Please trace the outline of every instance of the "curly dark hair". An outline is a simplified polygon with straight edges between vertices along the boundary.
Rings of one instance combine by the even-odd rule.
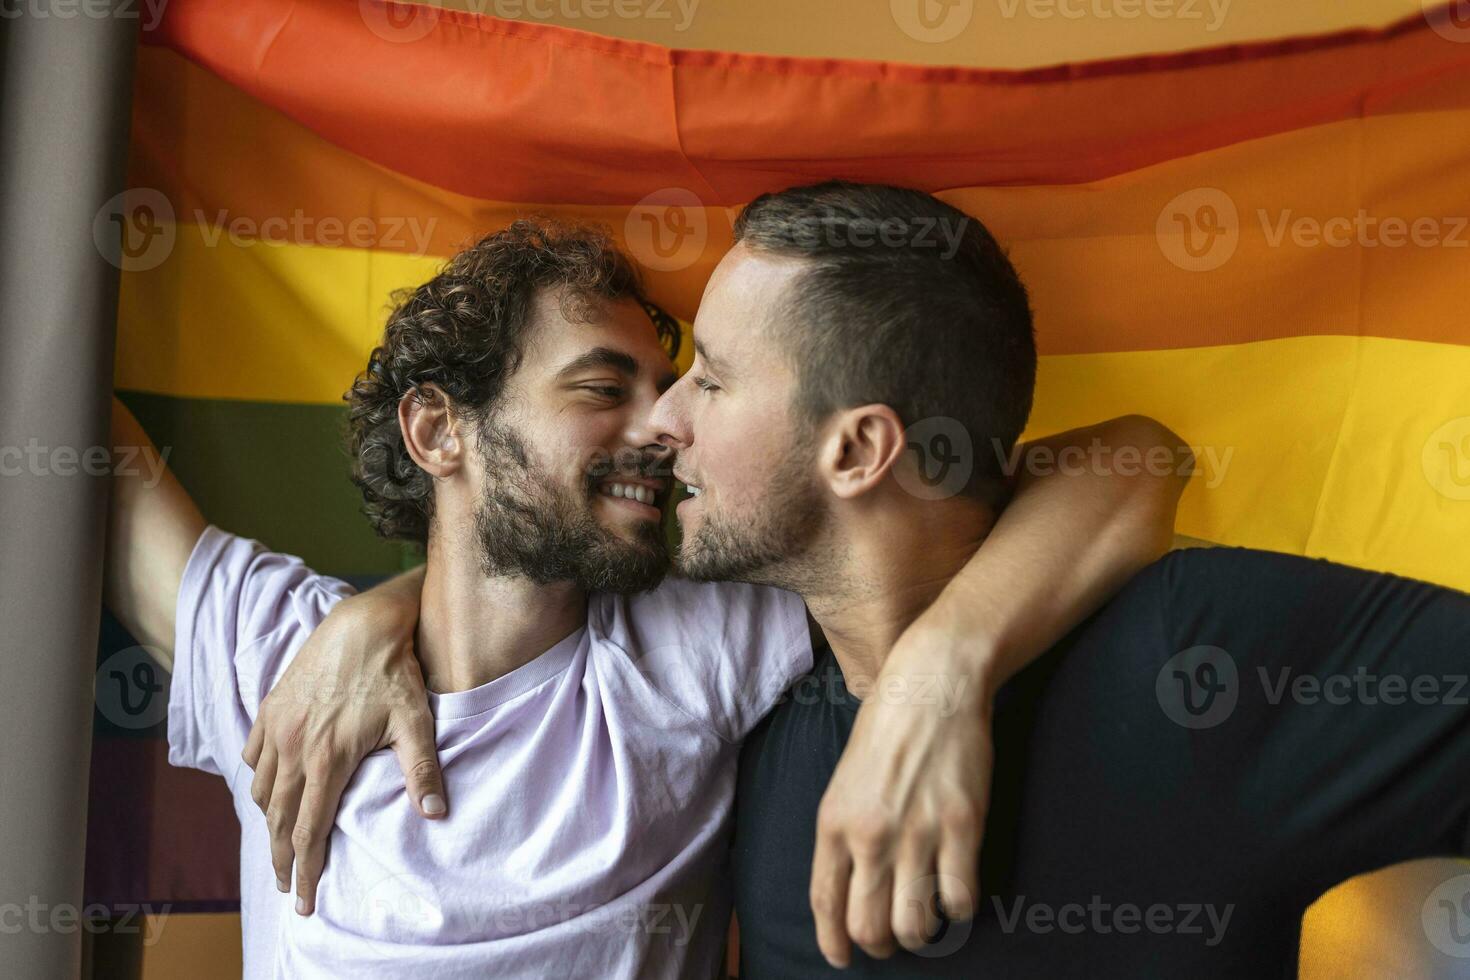
[[[523,219],[485,237],[453,257],[435,277],[417,288],[397,291],[381,342],[344,398],[349,405],[348,445],[352,458],[352,479],[363,494],[366,515],[380,536],[427,544],[433,502],[432,479],[417,466],[406,449],[397,418],[398,403],[410,391],[429,398],[422,386],[433,382],[475,423],[484,423],[520,363],[534,300],[541,289],[560,290],[563,312],[569,319],[590,321],[600,302],[632,298],[644,305],[670,358],[676,356],[680,338],[678,322],[645,298],[636,269],[600,229]]]

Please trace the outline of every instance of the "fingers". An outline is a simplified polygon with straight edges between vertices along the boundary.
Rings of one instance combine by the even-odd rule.
[[[885,959],[901,947],[920,952],[939,934],[944,917],[957,922],[973,917],[978,910],[979,881],[978,856],[983,831],[985,800],[972,798],[948,800],[946,806],[929,809],[929,817],[904,830],[895,829],[885,816],[844,816],[836,809],[819,811],[817,842],[813,863],[811,901],[819,947],[829,963],[838,969],[849,965],[853,942],[872,958]]]
[[[891,915],[893,906],[893,867],[886,854],[871,846],[853,848],[853,868],[848,898],[847,919],[847,930],[852,939],[870,956],[877,959],[885,959],[893,954],[897,946],[892,927]]]
[[[977,913],[980,896],[979,871],[979,859],[985,816],[984,803],[975,808],[967,808],[962,812],[949,814],[941,820],[941,833],[937,853],[937,868],[939,875],[939,892],[945,917],[953,921],[970,919]]]
[[[822,831],[820,821],[813,861],[810,902],[815,921],[818,946],[825,959],[835,968],[844,968],[850,964],[851,945],[846,926],[851,860],[841,834]]]
[[[251,798],[263,814],[267,812],[273,791],[278,769],[278,757],[273,746],[267,745],[258,754],[251,787]]]
[[[315,908],[316,890],[325,864],[327,847],[343,791],[352,774],[351,768],[326,765],[309,777],[302,795],[300,808],[291,837],[296,871],[296,911],[302,915],[311,915]]]
[[[894,867],[893,898],[890,917],[894,936],[898,943],[908,950],[915,951],[922,949],[938,931],[939,921],[935,905],[937,883],[934,871],[935,846],[927,836],[913,838],[900,845]]]
[[[447,815],[447,800],[442,773],[438,760],[432,716],[424,705],[404,709],[394,724],[395,734],[392,745],[403,773],[408,792],[421,814],[428,819],[441,819]]]
[[[299,770],[281,765],[266,813],[266,821],[270,839],[271,856],[279,890],[289,893],[294,851],[294,846],[291,840],[304,787],[304,779]]]
[[[250,731],[244,748],[242,752],[242,758],[246,765],[255,770],[265,742],[265,730],[262,720],[264,713],[264,706],[257,714],[257,718]]]

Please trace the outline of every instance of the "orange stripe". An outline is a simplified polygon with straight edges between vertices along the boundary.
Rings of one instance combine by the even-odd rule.
[[[172,210],[159,220],[204,226],[215,243],[283,240],[292,244],[338,246],[446,257],[485,234],[526,215],[604,225],[623,248],[637,254],[638,242],[628,249],[629,207],[499,202],[468,197],[389,171],[337,146],[168,49],[144,46],[138,53],[128,184],[161,192]],[[684,319],[691,320],[708,276],[730,243],[731,218],[720,209],[709,209],[703,246],[681,263],[665,263],[645,276],[652,300]],[[645,230],[633,213],[634,236]]]
[[[146,41],[173,48],[330,140],[380,165],[461,194],[489,200],[628,205],[663,187],[689,188],[710,205],[738,204],[764,191],[821,176],[904,183],[932,190],[962,186],[1092,181],[1222,145],[1340,119],[1395,112],[1405,95],[1470,71],[1470,44],[1451,43],[1420,16],[1387,29],[1024,71],[928,68],[881,63],[681,51],[549,26],[414,6],[349,0],[256,0],[248,5],[176,0]],[[373,20],[381,15],[407,18],[395,29]]]
[[[1007,246],[1031,288],[1042,353],[1059,354],[1208,346],[1317,334],[1355,334],[1447,343],[1470,343],[1460,312],[1464,260],[1470,253],[1470,228],[1453,229],[1453,217],[1470,215],[1470,188],[1458,176],[1470,170],[1470,76],[1435,92],[1420,111],[1312,127],[1158,165],[1104,182],[1044,188],[974,188],[940,192],[950,203],[983,218]],[[205,226],[205,242],[227,243],[232,230],[242,237],[447,257],[463,244],[528,212],[604,224],[644,267],[653,298],[683,319],[692,319],[709,272],[731,243],[731,213],[719,208],[689,208],[687,213],[611,206],[520,205],[461,196],[380,168],[332,144],[168,50],[153,47],[140,52],[130,183],[162,191],[180,223]],[[1166,255],[1157,225],[1195,218],[1188,191],[1220,188],[1238,212],[1233,251],[1217,268],[1182,268]],[[1305,220],[1319,227],[1361,209],[1377,218],[1432,219],[1447,241],[1435,247],[1300,246],[1284,224]],[[696,232],[673,262],[651,253],[649,218],[680,218]]]

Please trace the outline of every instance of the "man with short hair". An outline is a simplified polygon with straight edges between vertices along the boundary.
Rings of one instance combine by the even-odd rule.
[[[749,406],[782,401],[793,408],[792,432],[811,433],[782,477],[785,499],[803,501],[802,532],[774,542],[760,532],[766,516],[708,492],[678,509],[685,536],[679,565],[702,575],[796,589],[823,630],[815,669],[750,737],[742,752],[734,859],[744,979],[829,975],[828,963],[851,965],[843,975],[882,977],[1267,976],[1295,974],[1302,912],[1328,888],[1359,873],[1415,858],[1470,854],[1470,710],[1465,679],[1470,648],[1470,595],[1318,560],[1239,548],[1176,551],[1139,574],[1095,615],[999,688],[993,709],[997,765],[977,890],[962,898],[976,918],[942,925],[930,897],[963,880],[942,856],[934,868],[917,840],[901,832],[853,836],[851,809],[873,804],[872,773],[839,756],[870,722],[871,693],[848,683],[880,672],[893,637],[974,553],[966,529],[986,526],[993,512],[977,494],[928,501],[903,491],[902,425],[920,411],[957,416],[993,436],[1015,390],[997,382],[969,390],[917,383],[925,364],[938,373],[958,342],[943,329],[906,378],[892,362],[863,370],[917,329],[871,300],[927,274],[936,292],[952,269],[914,249],[855,253],[807,233],[812,216],[843,225],[943,213],[945,206],[916,191],[826,183],[761,197],[740,214],[733,249],[712,276],[698,313],[695,366],[660,402],[653,423],[676,454],[675,475],[698,486],[764,479],[736,449],[763,435]],[[749,343],[750,322],[780,336],[780,345]],[[1441,957],[1424,975],[1446,975],[1453,962]],[[849,951],[848,935],[866,949],[890,960]],[[812,399],[818,376],[833,394]],[[1409,697],[1416,683],[1436,696]]]

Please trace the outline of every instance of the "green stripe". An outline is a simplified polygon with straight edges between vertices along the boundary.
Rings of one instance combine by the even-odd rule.
[[[167,463],[194,498],[207,520],[226,530],[260,540],[271,549],[299,556],[314,569],[332,575],[381,575],[395,572],[421,561],[414,546],[378,539],[361,512],[361,496],[351,483],[344,439],[345,407],[185,398],[121,391],[118,396],[132,410],[160,450],[168,450]]]

